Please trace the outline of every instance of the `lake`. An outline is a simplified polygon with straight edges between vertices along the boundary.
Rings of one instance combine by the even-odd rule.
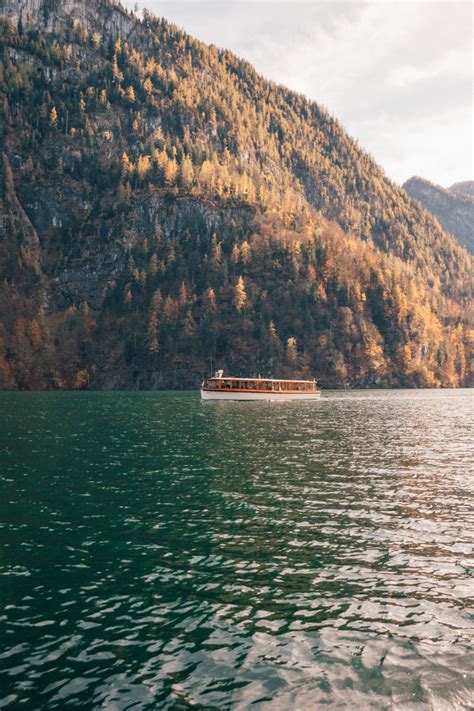
[[[356,709],[466,709],[474,707],[473,473],[472,391],[378,391],[325,392],[319,402],[200,403],[198,392],[109,393],[0,393],[0,708],[51,709],[311,709],[321,707]]]

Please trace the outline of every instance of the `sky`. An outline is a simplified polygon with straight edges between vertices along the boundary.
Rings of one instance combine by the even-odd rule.
[[[326,107],[375,159],[391,179],[400,184],[415,174],[446,187],[457,181],[473,179],[473,6],[470,2],[419,0],[373,0],[369,2],[329,0],[213,0],[131,0],[124,3],[130,8],[144,8],[176,24],[201,41],[229,49],[252,64],[264,76],[298,91]]]

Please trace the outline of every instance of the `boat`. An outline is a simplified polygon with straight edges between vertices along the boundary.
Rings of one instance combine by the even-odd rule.
[[[219,370],[211,377],[204,380],[201,386],[201,399],[206,400],[271,400],[275,401],[298,400],[314,400],[319,398],[321,394],[317,387],[317,380],[301,380],[265,378],[261,376],[257,378],[248,378],[228,376],[224,377],[223,371]]]

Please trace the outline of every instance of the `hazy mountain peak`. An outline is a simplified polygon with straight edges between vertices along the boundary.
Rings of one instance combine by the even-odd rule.
[[[474,189],[474,181],[469,181],[454,184],[449,190],[420,177],[411,177],[403,186],[410,196],[417,200],[438,219],[444,229],[453,234],[460,243],[467,248],[470,253],[474,255],[474,199],[469,190]]]
[[[456,193],[470,196],[474,197],[474,181],[470,180],[470,181],[457,182],[450,186],[449,190]]]

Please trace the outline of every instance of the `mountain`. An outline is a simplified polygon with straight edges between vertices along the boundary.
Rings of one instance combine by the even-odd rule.
[[[474,198],[469,193],[469,182],[454,184],[463,187],[453,190],[454,186],[448,190],[419,177],[412,177],[402,186],[411,197],[417,200],[438,219],[443,228],[455,236],[459,243],[466,247],[470,254],[474,256]]]
[[[450,186],[449,191],[456,193],[470,196],[474,197],[474,181],[464,181],[458,182]]]
[[[213,364],[235,374],[316,375],[324,385],[456,386],[470,384],[468,315],[472,263],[468,254],[421,205],[388,180],[371,158],[322,107],[303,96],[260,77],[250,65],[229,52],[199,42],[172,25],[147,13],[140,19],[108,0],[0,0],[0,134],[3,148],[0,191],[2,226],[0,249],[0,388],[147,388],[196,386]]]

